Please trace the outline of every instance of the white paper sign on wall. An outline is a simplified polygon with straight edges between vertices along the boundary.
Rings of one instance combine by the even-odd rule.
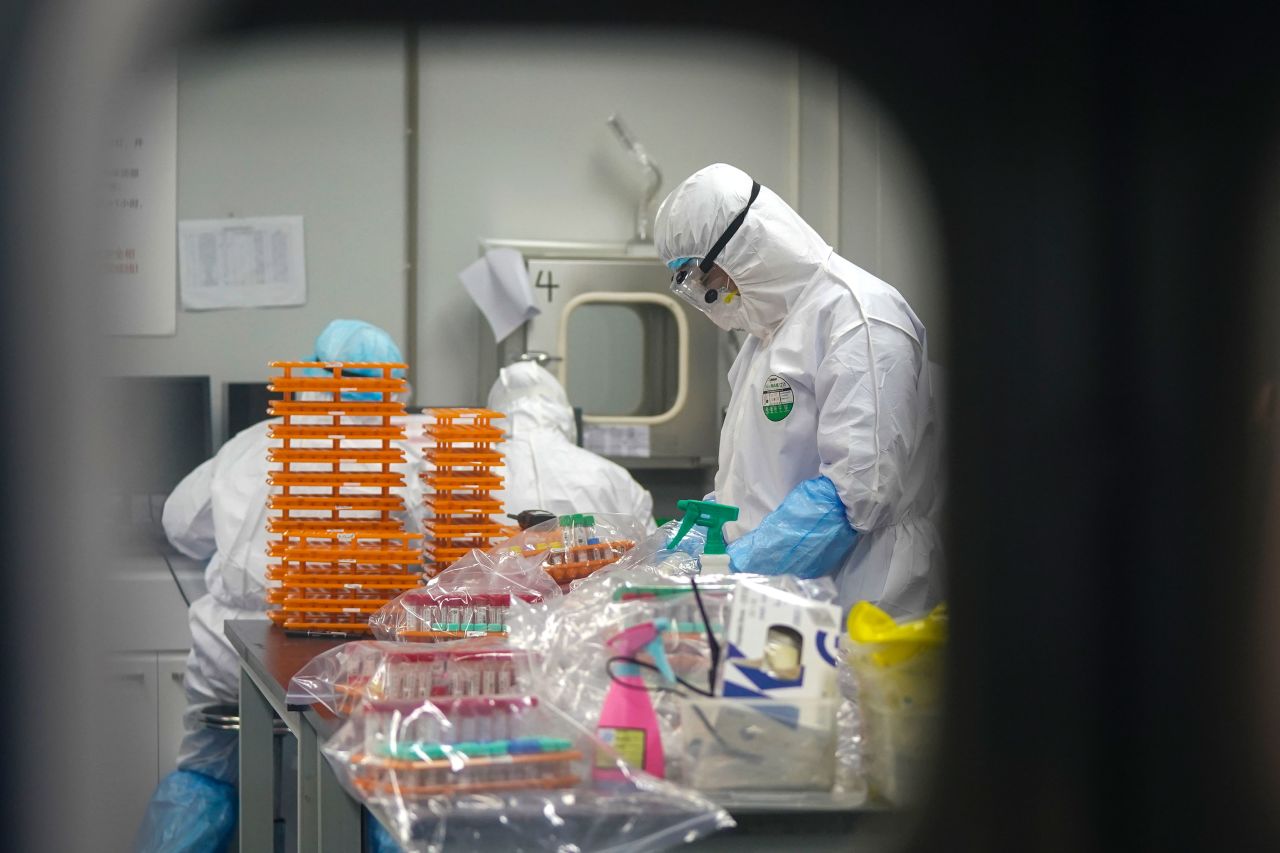
[[[108,332],[119,335],[171,335],[176,333],[176,276],[174,242],[176,219],[177,121],[177,77],[175,64],[165,63],[130,70],[123,75],[119,95],[108,115],[102,198],[105,205],[105,243],[100,261]]]
[[[182,307],[187,310],[200,310],[276,306],[300,306],[306,303],[306,279],[303,217],[299,216],[274,216],[181,221],[178,231]]]

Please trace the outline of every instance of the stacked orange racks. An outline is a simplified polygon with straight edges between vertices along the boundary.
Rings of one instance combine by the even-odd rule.
[[[492,494],[502,487],[503,479],[494,471],[503,465],[503,455],[495,448],[505,435],[492,421],[504,418],[502,413],[480,408],[434,408],[426,411],[434,419],[424,429],[432,444],[425,453],[430,470],[420,475],[429,492],[425,499],[428,517],[424,523],[427,535],[424,551],[425,573],[432,577],[474,548],[485,549],[509,531],[494,520],[493,516],[503,513],[502,503]]]
[[[272,401],[268,412],[284,421],[271,427],[269,435],[280,442],[267,451],[272,468],[267,481],[275,488],[268,501],[269,556],[278,561],[268,567],[267,578],[277,584],[268,590],[269,617],[287,630],[364,634],[369,616],[402,592],[419,586],[420,534],[408,533],[393,513],[405,511],[404,499],[392,490],[405,487],[405,475],[391,467],[405,462],[404,450],[394,443],[406,438],[403,425],[393,424],[391,418],[404,414],[404,406],[392,396],[406,389],[406,382],[392,373],[407,366],[395,363],[272,362],[283,374],[273,377],[269,389],[283,396]],[[370,400],[343,400],[343,391],[380,396]],[[304,392],[323,395],[321,400],[298,400],[295,395]],[[323,369],[326,375],[307,375]]]

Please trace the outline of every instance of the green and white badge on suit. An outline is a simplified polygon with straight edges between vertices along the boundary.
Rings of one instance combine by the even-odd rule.
[[[715,499],[741,507],[738,521],[724,528],[730,542],[755,528],[800,482],[823,475],[834,484],[850,525],[860,533],[855,547],[834,575],[842,605],[870,599],[898,616],[924,613],[941,599],[941,546],[935,521],[942,495],[938,480],[940,441],[924,326],[897,290],[841,257],[778,196],[762,186],[751,204],[752,178],[734,167],[718,164],[699,171],[673,191],[658,212],[655,230],[658,252],[665,261],[702,257],[737,216],[741,223],[714,261],[737,285],[741,326],[750,333],[729,373],[732,394],[721,436]]]

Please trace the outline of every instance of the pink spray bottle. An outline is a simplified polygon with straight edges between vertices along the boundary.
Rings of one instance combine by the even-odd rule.
[[[608,667],[612,678],[603,706],[597,729],[598,737],[613,749],[625,763],[659,778],[665,777],[665,760],[657,716],[640,667],[633,662],[616,660]],[[647,653],[665,680],[674,685],[675,677],[665,656],[662,635],[670,626],[670,619],[660,618],[624,630],[607,642],[615,657],[632,659],[642,650]],[[613,759],[602,755],[593,770],[593,779],[605,781],[620,781],[626,778]]]

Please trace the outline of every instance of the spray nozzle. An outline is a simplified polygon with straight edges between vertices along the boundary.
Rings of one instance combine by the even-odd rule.
[[[666,657],[661,634],[670,629],[671,623],[668,618],[658,618],[624,630],[608,641],[608,646],[618,657],[633,659],[638,652],[643,651],[647,653],[663,678],[670,682],[676,682],[676,677]]]
[[[672,551],[694,526],[706,527],[707,539],[704,554],[725,554],[726,550],[722,529],[726,522],[737,520],[739,513],[739,507],[707,501],[682,500],[677,503],[678,508],[684,510],[684,515],[677,533],[666,548]]]

